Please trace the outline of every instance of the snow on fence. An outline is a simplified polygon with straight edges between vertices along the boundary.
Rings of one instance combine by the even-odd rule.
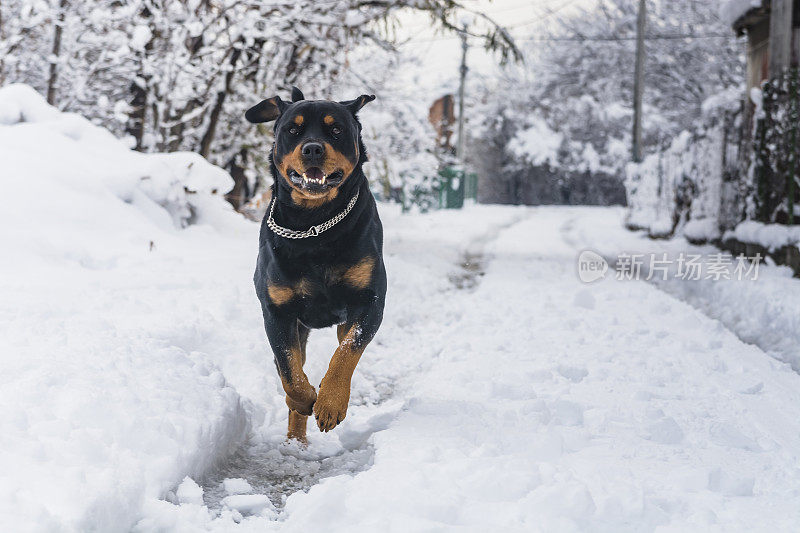
[[[790,226],[779,224],[767,224],[751,220],[745,220],[737,225],[733,230],[726,231],[721,240],[721,246],[735,254],[744,254],[752,258],[758,253],[763,257],[770,256],[776,263],[789,266],[800,277],[800,226]]]
[[[628,165],[625,180],[629,207],[625,224],[631,229],[646,230],[652,238],[667,238],[677,234],[683,235],[692,242],[706,242],[718,239],[726,222],[721,220],[722,214],[729,207],[723,205],[724,198],[730,197],[724,180],[728,161],[734,160],[737,147],[731,134],[732,126],[738,116],[740,104],[738,91],[732,91],[708,100],[703,107],[702,119],[693,131],[685,131],[678,135],[665,150],[647,156],[641,163]]]
[[[692,242],[704,242],[719,239],[726,154],[736,150],[729,141],[728,132],[734,101],[738,106],[738,99],[718,98],[704,106],[702,123],[692,132],[684,131],[675,138],[666,150],[649,155],[641,163],[628,165],[625,185],[628,195],[629,210],[626,219],[626,225],[632,229],[645,229],[652,238],[665,238],[680,233]]]
[[[713,242],[735,254],[770,256],[777,264],[789,265],[800,276],[800,226],[758,222],[749,219],[759,215],[759,208],[767,203],[771,212],[786,204],[783,183],[770,183],[768,188],[758,183],[758,151],[752,149],[753,139],[742,135],[742,110],[737,91],[730,91],[708,100],[703,107],[702,119],[694,131],[684,131],[663,151],[650,155],[641,163],[628,165],[626,180],[629,207],[626,217],[626,227],[635,230],[646,230],[650,238],[668,238],[680,234],[693,243]]]

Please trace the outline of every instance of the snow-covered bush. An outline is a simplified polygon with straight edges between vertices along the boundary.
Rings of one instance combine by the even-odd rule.
[[[506,197],[523,188],[526,180],[539,179],[539,173],[532,170],[538,160],[548,160],[547,165],[563,178],[549,187],[555,196],[559,187],[578,188],[605,180],[615,180],[619,189],[630,157],[632,121],[632,91],[637,5],[627,0],[602,0],[557,19],[552,33],[531,35],[525,66],[506,67],[496,79],[480,83],[476,91],[482,124],[471,129],[478,167],[495,170],[492,191],[501,191]],[[729,28],[718,20],[716,5],[686,0],[655,2],[649,6],[648,33],[653,36],[721,34],[722,38],[650,39],[647,44],[643,119],[645,152],[654,153],[667,147],[674,137],[694,124],[707,99],[741,82],[744,63],[740,48]],[[561,142],[553,154],[554,144],[560,137]],[[599,188],[611,197],[608,186]],[[529,154],[520,153],[523,146]]]
[[[535,166],[546,165],[557,165],[559,160],[558,153],[564,141],[563,135],[550,129],[546,122],[540,117],[535,115],[528,117],[525,125],[511,140],[508,145],[508,149],[511,153],[525,162]]]
[[[228,199],[238,206],[265,186],[266,156],[272,141],[268,128],[255,128],[243,119],[244,111],[261,98],[288,92],[294,84],[313,98],[342,98],[341,88],[353,89],[345,99],[365,92],[393,94],[386,57],[395,54],[399,11],[413,9],[430,15],[432,25],[449,31],[457,26],[466,9],[451,0],[371,2],[357,0],[256,2],[247,0],[136,2],[89,0],[83,2],[6,0],[0,3],[0,83],[28,83],[61,110],[79,113],[119,137],[125,137],[130,146],[145,152],[194,151],[229,171],[236,182],[237,192]],[[383,122],[384,132],[395,133],[392,148],[397,154],[389,163],[391,180],[417,178],[420,161],[411,161],[409,168],[402,168],[413,153],[422,153],[414,143],[425,136],[401,135],[404,128],[417,125],[398,120]],[[507,34],[487,18],[478,18],[473,30],[481,35],[486,46],[507,55],[516,51]]]

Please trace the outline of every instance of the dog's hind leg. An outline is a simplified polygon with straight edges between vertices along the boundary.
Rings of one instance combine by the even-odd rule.
[[[294,439],[303,444],[307,444],[307,435],[306,437],[308,415],[303,415],[290,409],[289,411],[288,422],[287,439]]]
[[[289,411],[287,437],[289,439],[295,439],[303,443],[307,443],[307,439],[306,435],[308,415],[304,415],[291,409]],[[306,359],[306,347],[310,329],[298,321],[298,337],[301,355],[302,355],[301,361],[304,366]]]

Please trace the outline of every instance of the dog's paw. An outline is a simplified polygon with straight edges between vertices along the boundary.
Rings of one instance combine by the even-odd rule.
[[[314,387],[307,383],[303,387],[299,387],[286,394],[286,405],[292,410],[307,416],[312,414],[312,408],[317,398],[317,393]]]
[[[320,430],[324,432],[330,431],[334,428],[346,417],[350,394],[349,385],[327,385],[323,379],[319,393],[313,407],[313,412]]]

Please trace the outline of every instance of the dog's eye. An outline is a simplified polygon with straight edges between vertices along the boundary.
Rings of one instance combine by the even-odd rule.
[[[289,132],[289,133],[293,135],[297,135],[299,133],[299,129],[296,127],[292,127],[288,130]]]
[[[331,133],[334,135],[338,135],[341,133],[341,129],[339,127],[335,126],[331,129]]]

